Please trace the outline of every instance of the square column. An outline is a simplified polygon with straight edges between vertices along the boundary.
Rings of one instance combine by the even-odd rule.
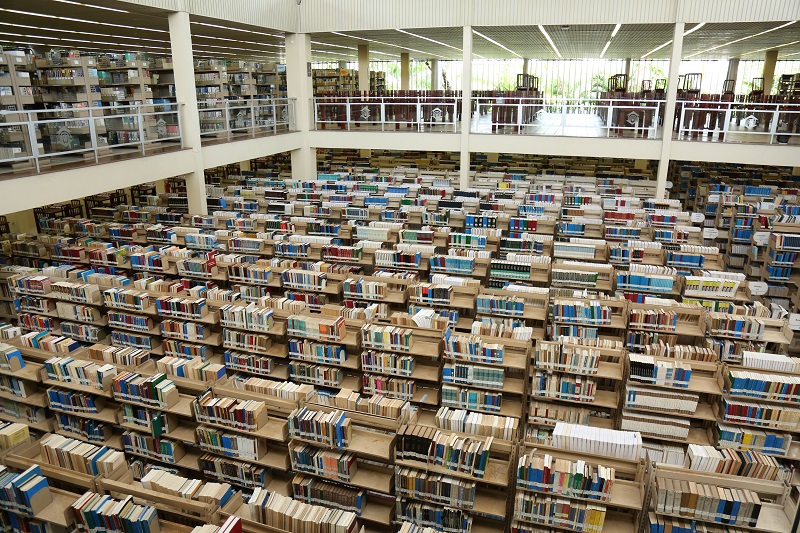
[[[685,27],[685,22],[679,22],[675,24],[670,61],[666,99],[662,131],[662,149],[658,167],[657,180],[656,198],[664,198],[666,194],[666,185],[669,166],[673,127],[677,95],[677,83],[682,53],[683,36]]]
[[[313,119],[313,87],[310,69],[311,57],[311,49],[310,34],[293,34],[287,33],[285,40],[286,47],[287,81],[287,92],[289,98],[295,98],[295,114],[296,130],[301,133],[302,147],[291,151],[292,173],[292,179],[306,181],[316,179],[316,156],[309,144],[308,135]]]
[[[202,159],[200,120],[197,104],[190,20],[188,12],[175,12],[168,15],[169,30],[170,36],[176,97],[178,103],[183,147],[192,150],[195,163],[195,170],[189,174],[185,175],[187,190],[188,207],[191,214],[207,214],[207,206],[203,158]]]
[[[470,162],[469,138],[472,116],[471,85],[471,68],[473,36],[471,25],[463,27],[463,38],[462,42],[463,52],[462,85],[461,135],[460,168],[460,188],[465,189],[469,186]]]
[[[370,87],[369,51],[369,44],[363,44],[365,45],[358,44],[358,71],[359,77],[358,90],[363,93],[369,91]]]
[[[734,88],[738,79],[738,73],[740,58],[730,58],[728,63],[728,67],[726,77],[726,79],[734,80]]]
[[[774,73],[779,50],[770,50],[765,53],[765,57],[763,75],[764,81],[763,83],[764,95],[769,95],[771,94],[774,78]]]
[[[409,90],[410,86],[410,58],[409,53],[405,52],[400,54],[400,64],[401,72],[400,76],[401,86],[401,90]]]
[[[431,70],[431,90],[440,90],[441,86],[441,74],[439,60],[437,59],[430,60]]]

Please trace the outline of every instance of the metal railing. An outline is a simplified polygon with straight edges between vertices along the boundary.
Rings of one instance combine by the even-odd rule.
[[[418,131],[454,133],[458,132],[462,107],[462,98],[454,96],[411,96],[405,97],[357,96],[352,97],[340,96],[313,97],[311,101],[314,128],[320,130],[326,129],[383,131],[390,130],[410,129]]]
[[[0,112],[0,165],[31,165],[38,173],[44,165],[94,160],[96,164],[104,158],[121,154],[146,154],[148,150],[166,146],[182,146],[179,104],[148,104],[138,105]]]
[[[676,120],[673,125],[677,140],[705,140],[707,135],[713,140],[724,142],[783,144],[800,141],[800,103],[722,102],[712,102],[700,100],[677,100],[676,105]]]
[[[205,139],[214,138],[218,139],[223,138],[229,141],[244,137],[254,137],[258,135],[291,131],[295,131],[295,107],[296,99],[292,98],[272,99],[260,99],[256,98],[247,100],[206,100],[198,103],[198,108],[200,121],[201,137]]]
[[[540,98],[491,97],[474,99],[474,115],[471,129],[472,133],[503,133],[558,136],[616,137],[660,138],[665,101],[652,99]]]

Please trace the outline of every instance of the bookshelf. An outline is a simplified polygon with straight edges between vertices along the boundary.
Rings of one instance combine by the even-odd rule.
[[[792,530],[792,522],[798,506],[787,495],[787,488],[783,483],[732,476],[691,471],[686,469],[667,465],[658,465],[650,482],[650,495],[648,503],[648,520],[651,522],[660,518],[669,523],[674,519],[690,519],[699,523],[720,523],[718,512],[710,511],[698,512],[700,497],[699,491],[703,491],[704,499],[709,499],[709,508],[721,500],[732,502],[736,501],[738,505],[731,504],[721,504],[726,507],[730,506],[736,517],[735,524],[741,524],[740,528],[752,531],[788,532]],[[674,499],[680,497],[682,502],[684,493],[689,494],[685,511],[676,510]],[[659,494],[664,494],[664,502],[660,498]],[[668,499],[673,501],[668,505]]]
[[[520,452],[516,478],[512,528],[526,529],[531,524],[538,527],[552,525],[559,529],[594,531],[622,531],[634,532],[638,530],[648,486],[644,465],[638,467],[631,479],[621,479],[613,466],[607,466],[603,460],[583,462],[583,456],[570,451],[554,450],[541,451],[534,447],[525,445]],[[567,518],[557,515],[552,508],[557,503],[570,505]],[[593,518],[582,523],[577,513],[584,509]],[[580,482],[581,477],[586,478],[587,473],[590,479],[598,479],[596,483]],[[568,486],[563,483],[567,480],[575,481],[574,485]]]
[[[361,351],[360,361],[363,374],[362,389],[366,395],[384,395],[390,398],[405,400],[419,406],[438,406],[440,399],[438,387],[442,380],[441,368],[443,340],[450,336],[450,327],[447,320],[431,312],[412,315],[405,313],[393,313],[389,320],[379,321],[364,325],[361,331]],[[419,327],[420,323],[428,327]]]

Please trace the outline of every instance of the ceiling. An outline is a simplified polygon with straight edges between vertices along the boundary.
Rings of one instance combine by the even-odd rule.
[[[170,41],[168,19],[163,11],[149,7],[106,0],[25,0],[0,0],[0,44],[6,46],[31,46],[39,52],[55,48],[75,48],[95,53],[140,51],[156,55],[170,54]],[[235,23],[192,17],[191,26],[195,57],[241,58],[273,60],[281,61],[284,55],[284,33]]]
[[[598,58],[609,41],[609,45],[603,57],[609,59],[641,58],[654,59],[667,59],[671,56],[672,24],[622,25],[612,39],[616,25],[611,24],[569,26],[547,25],[541,30],[536,26],[502,27],[473,27],[473,52],[476,58],[496,59],[517,58],[556,59],[560,57],[564,59]],[[779,47],[779,59],[800,58],[800,22],[789,25],[785,22],[755,23],[716,23],[710,24],[686,23],[682,57],[698,59],[726,59],[739,56],[752,59],[763,58],[764,49]],[[356,45],[369,43],[371,59],[380,59],[373,54],[377,52],[396,57],[402,52],[408,52],[413,59],[461,59],[463,36],[461,28],[429,28],[423,29],[369,31],[313,34],[314,59],[357,59]],[[550,38],[555,48],[548,42],[545,32]]]
[[[0,0],[0,46],[32,46],[39,52],[54,48],[76,48],[92,52],[141,51],[157,55],[170,53],[169,32],[166,12],[155,8],[110,0]],[[666,59],[670,57],[673,28],[671,24],[611,24],[565,26],[473,27],[473,53],[475,58],[495,59],[516,58],[558,59],[604,58],[609,59],[639,58]],[[370,60],[397,60],[404,51],[414,59],[462,59],[463,30],[459,27],[452,28],[396,29],[344,32],[312,33],[312,60],[317,61],[357,61],[359,45],[368,45]],[[800,59],[800,22],[760,22],[756,23],[686,23],[683,54],[683,59],[763,58],[764,50],[779,47],[779,59]],[[284,32],[236,23],[192,16],[191,26],[195,57],[284,61]]]

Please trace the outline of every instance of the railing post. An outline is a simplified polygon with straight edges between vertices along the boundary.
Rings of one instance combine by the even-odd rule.
[[[653,122],[653,126],[655,130],[654,138],[659,138],[659,120],[660,102],[656,102],[654,106]],[[663,131],[662,134],[663,136]]]
[[[93,152],[95,163],[99,163],[98,148],[96,129],[95,120],[93,115],[92,108],[89,108],[89,118],[90,140]]]
[[[31,118],[31,113],[27,111],[27,127],[31,152],[34,162],[37,174],[40,172],[39,155],[38,141],[36,135],[34,126],[33,121]]]
[[[456,133],[458,132],[458,122],[459,124],[458,117],[458,97],[454,97],[453,106],[453,111],[451,115],[453,124],[453,132]]]
[[[312,98],[313,111],[314,123],[314,130],[319,129],[318,124],[319,116],[317,98]]]
[[[678,138],[680,139],[682,136],[684,129],[684,122],[686,106],[685,105],[681,105],[681,110],[679,118]]]
[[[272,106],[273,126],[273,133],[276,134],[277,132],[277,124],[278,120],[277,111],[277,107],[275,103],[275,98],[271,99]],[[289,115],[288,108],[288,102],[287,104],[287,120]]]
[[[346,117],[347,129],[349,132],[351,128],[350,123],[351,117],[350,98],[346,97],[345,101],[346,109]]]
[[[522,99],[519,99],[517,107],[517,132],[519,135],[522,131],[522,116],[523,106]]]
[[[137,120],[139,132],[139,141],[141,145],[141,150],[143,157],[145,154],[145,140],[144,117],[142,113],[142,106],[136,106]]]
[[[423,124],[423,120],[421,102],[420,96],[417,96],[416,110],[416,114],[418,131],[422,131]]]
[[[608,113],[606,119],[606,137],[610,137],[611,126],[613,118],[613,101],[609,101],[608,109]]]
[[[776,134],[779,120],[780,108],[780,104],[774,104],[773,116],[770,127],[770,132],[769,145],[773,144],[773,139]]]
[[[181,122],[181,114],[179,106],[185,104],[176,104],[176,114],[178,130],[178,136],[180,140],[181,148],[185,148],[185,147]]]
[[[725,112],[725,116],[724,121],[721,141],[726,142],[728,131],[729,133],[729,126],[731,121],[732,113],[732,102],[727,102],[727,108]]]
[[[248,102],[250,109],[250,118],[251,124],[250,128],[251,132],[251,138],[255,138],[256,120],[256,113],[258,108],[257,105],[258,100],[252,97]]]
[[[231,129],[230,120],[229,107],[227,102],[223,102],[224,106],[223,108],[225,124],[225,128],[227,140],[230,141],[231,139]]]
[[[386,113],[385,102],[385,98],[381,96],[380,111],[381,131],[385,131]]]

